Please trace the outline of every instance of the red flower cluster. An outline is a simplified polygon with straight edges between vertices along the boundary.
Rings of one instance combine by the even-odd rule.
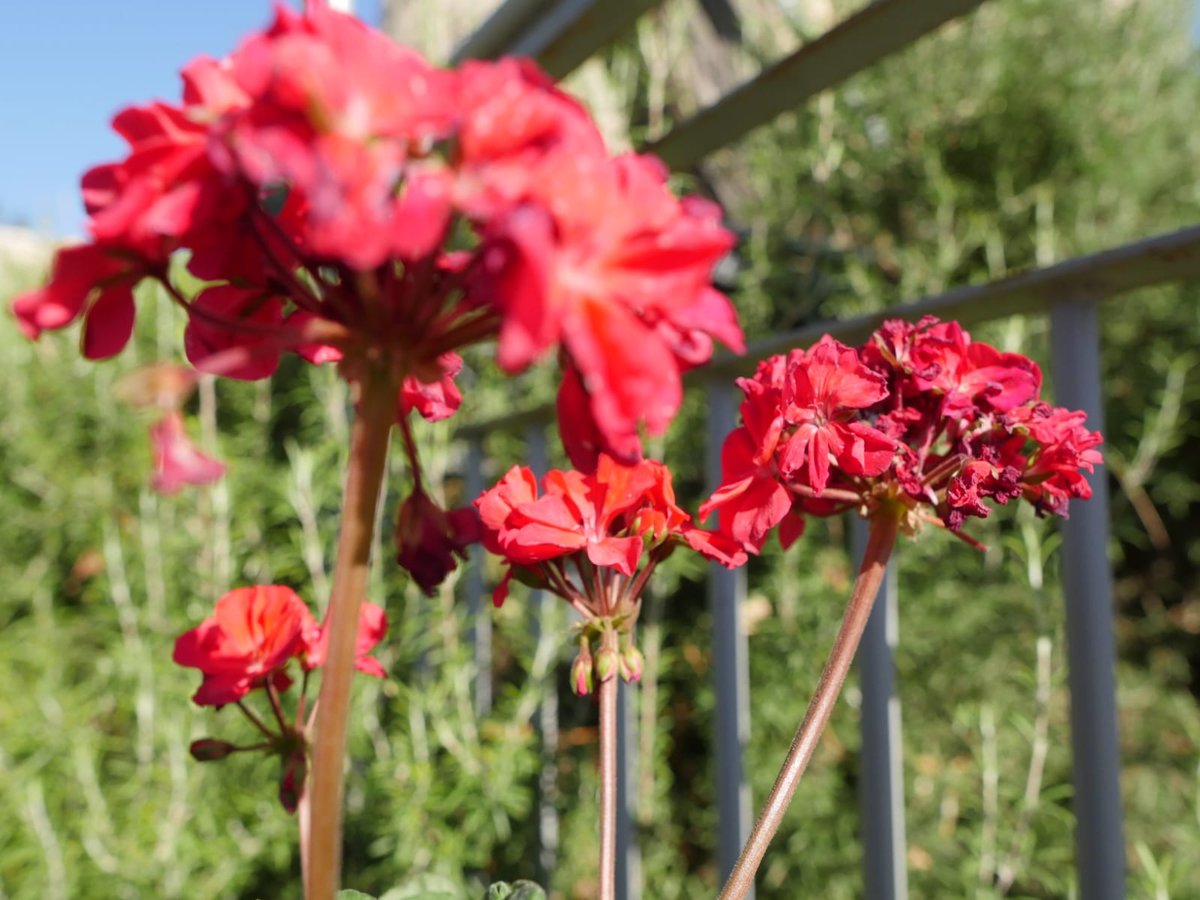
[[[291,685],[291,679],[286,670],[294,658],[305,673],[323,665],[327,641],[326,629],[315,621],[305,604],[291,589],[281,586],[256,586],[235,589],[218,600],[212,617],[177,639],[173,659],[180,665],[199,669],[205,677],[192,700],[202,706],[221,706],[241,700],[254,689],[268,687],[281,692]],[[365,602],[360,617],[357,651],[357,669],[381,678],[385,672],[377,660],[367,655],[386,633],[387,623],[382,608]]]
[[[828,515],[857,506],[869,514],[885,503],[902,508],[908,530],[923,520],[940,522],[957,533],[968,516],[987,517],[986,499],[1003,504],[1022,495],[1043,512],[1067,516],[1067,500],[1091,496],[1084,474],[1100,462],[1100,434],[1086,430],[1084,413],[1052,407],[1038,399],[1042,373],[1030,359],[974,341],[958,324],[927,317],[915,325],[899,320],[888,321],[857,351],[826,336],[813,347],[763,361],[753,378],[740,379],[743,424],[729,435],[723,448],[723,484],[701,508],[702,517],[719,510],[721,530],[751,552],[759,552],[770,530],[778,525],[784,547],[802,533],[805,515]]]
[[[482,521],[484,546],[507,561],[509,568],[493,595],[497,608],[505,601],[512,577],[562,596],[583,616],[581,656],[588,661],[572,679],[578,693],[587,693],[592,681],[592,658],[587,644],[590,637],[601,637],[602,651],[596,659],[595,674],[604,681],[619,668],[629,681],[640,671],[636,649],[627,640],[638,614],[642,591],[656,565],[681,542],[730,568],[743,564],[747,555],[728,538],[694,527],[690,516],[676,504],[669,470],[660,461],[644,460],[627,467],[601,453],[595,473],[552,470],[542,480],[542,496],[533,473],[526,467],[513,467],[498,484],[475,500]],[[615,633],[623,634],[619,661]]]
[[[281,586],[259,586],[235,589],[218,600],[212,617],[177,639],[173,658],[177,664],[201,670],[204,680],[193,698],[198,705],[220,707],[234,702],[265,740],[244,746],[208,737],[194,741],[190,749],[193,757],[200,762],[218,761],[236,752],[264,751],[281,759],[278,799],[288,812],[295,812],[306,790],[312,710],[306,715],[308,673],[324,664],[329,631],[315,621],[304,603],[291,589]],[[385,672],[377,660],[367,655],[386,633],[387,623],[382,608],[367,602],[361,608],[356,648],[356,668],[368,674],[383,678]],[[280,695],[293,684],[287,669],[294,658],[305,675],[292,721],[287,720]],[[269,703],[272,714],[265,719],[254,713],[243,698],[261,688]]]
[[[713,337],[739,349],[742,338],[728,300],[708,286],[712,266],[732,245],[716,206],[671,195],[661,165],[645,156],[610,157],[589,115],[527,62],[469,62],[456,71],[441,70],[354,19],[313,3],[303,16],[279,5],[274,23],[221,61],[200,57],[184,68],[182,104],[155,103],[120,111],[112,125],[131,147],[126,159],[94,168],[82,178],[92,240],[59,252],[49,285],[15,300],[14,312],[29,337],[84,319],[82,353],[91,358],[111,357],[127,345],[135,320],[134,286],[145,277],[161,281],[189,314],[184,346],[191,362],[204,371],[242,379],[267,378],[287,351],[313,362],[341,360],[348,379],[383,364],[401,387],[396,410],[438,420],[453,413],[461,399],[451,379],[462,364],[454,350],[495,335],[501,368],[514,373],[561,345],[568,374],[564,388],[579,411],[564,439],[576,461],[588,466],[603,449],[629,461],[641,454],[637,428],[662,431],[680,404],[680,370],[710,357]],[[170,261],[183,258],[189,271],[208,285],[192,300],[171,284]]]

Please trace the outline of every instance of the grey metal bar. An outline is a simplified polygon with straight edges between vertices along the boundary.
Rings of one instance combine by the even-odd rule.
[[[898,643],[898,619],[895,558],[894,554],[863,636],[857,658],[862,698],[859,796],[862,834],[865,896],[869,900],[908,900],[901,709],[895,683],[894,650]],[[855,559],[860,561],[867,542],[868,524],[861,518],[854,515],[852,531]]]
[[[456,65],[468,58],[495,58],[504,54],[531,56],[554,78],[566,76],[599,50],[607,46],[629,29],[644,12],[659,4],[663,0],[622,0],[618,3],[601,0],[508,0],[453,53],[450,63]]]
[[[622,0],[616,3],[611,0],[562,0],[554,16],[536,24],[528,31],[526,39],[513,46],[513,52],[524,53],[534,56],[543,69],[553,77],[561,79],[578,67],[596,52],[612,43],[633,25],[642,14],[659,4],[663,0]]]
[[[756,77],[682,123],[646,148],[673,168],[685,168],[812,97],[836,85],[931,32],[943,24],[978,7],[985,0],[876,0],[789,56],[759,73]]]
[[[558,775],[559,715],[557,694],[552,685],[543,698],[535,714],[535,725],[541,737],[541,767],[538,778],[538,875],[542,884],[548,884],[557,864],[560,842]],[[526,443],[530,468],[540,478],[549,468],[544,426],[536,424],[527,428]],[[530,630],[537,644],[556,600],[543,590],[530,591]]]
[[[621,681],[618,687],[617,721],[618,725],[617,760],[617,821],[615,891],[617,900],[640,900],[642,893],[641,854],[635,832],[636,804],[632,788],[637,782],[637,726],[636,705],[633,701],[637,687]]]
[[[1070,518],[1062,523],[1062,563],[1066,605],[1073,764],[1076,858],[1080,896],[1092,900],[1118,900],[1125,897],[1123,828],[1119,779],[1120,767],[1117,727],[1112,585],[1108,548],[1110,536],[1107,475],[1103,466],[1088,479],[1094,493],[1089,501],[1070,504]],[[1051,307],[1051,363],[1057,404],[1087,412],[1089,428],[1103,430],[1099,323],[1095,302],[1068,299]]]
[[[471,623],[468,638],[472,648],[475,667],[474,688],[475,716],[482,718],[489,714],[493,705],[492,660],[492,605],[484,600],[484,562],[487,554],[481,544],[474,544],[470,549],[462,584]],[[483,454],[480,440],[470,440],[468,444],[466,471],[464,475],[464,485],[467,497],[476,498],[483,492]]]
[[[478,29],[467,37],[451,56],[450,64],[455,66],[467,59],[492,59],[504,54],[507,47],[534,21],[554,7],[554,0],[505,0]]]
[[[709,590],[713,621],[713,657],[715,692],[714,724],[717,810],[718,814],[717,857],[719,877],[722,883],[727,879],[749,834],[751,823],[751,795],[744,771],[743,757],[750,730],[748,653],[747,640],[739,613],[746,592],[744,568],[731,571],[714,563],[709,568]],[[737,424],[738,393],[732,383],[717,381],[710,384],[707,432],[707,481],[712,490],[721,483],[721,448],[725,437]]]
[[[885,319],[900,317],[914,320],[927,313],[969,325],[1013,315],[1046,312],[1059,298],[1086,293],[1111,298],[1139,288],[1200,278],[1200,226],[1193,226],[985,284],[961,288],[850,319],[829,321],[786,332],[750,345],[742,357],[725,354],[685,375],[685,384],[692,387],[710,380],[751,374],[759,360],[798,346],[808,346],[826,333],[850,344],[864,339]],[[516,431],[535,421],[550,422],[554,405],[547,404],[461,427],[458,433],[464,438],[496,431]]]

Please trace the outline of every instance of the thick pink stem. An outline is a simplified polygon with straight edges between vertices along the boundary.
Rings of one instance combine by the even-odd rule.
[[[872,519],[867,546],[854,589],[817,688],[756,824],[720,896],[722,900],[739,900],[747,895],[753,886],[755,875],[770,842],[778,829],[833,710],[860,641],[885,572],[888,559],[894,545],[899,523],[895,514],[885,509]]]
[[[342,842],[343,770],[360,609],[366,591],[377,506],[387,458],[388,441],[395,414],[396,388],[389,378],[373,373],[362,380],[353,432],[335,569],[326,623],[330,635],[318,703],[313,757],[311,822],[306,889],[307,900],[333,900],[339,888]]]
[[[618,676],[614,674],[608,679],[601,681],[598,688],[599,710],[600,833],[599,860],[599,900],[615,900],[616,830],[617,804],[617,704]]]

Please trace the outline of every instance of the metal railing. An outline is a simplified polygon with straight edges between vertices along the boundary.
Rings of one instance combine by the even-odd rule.
[[[686,375],[688,389],[708,392],[708,479],[712,488],[720,481],[720,443],[736,424],[738,400],[732,378],[752,372],[759,359],[813,342],[826,332],[847,343],[861,342],[885,317],[933,315],[970,324],[1021,314],[1049,314],[1051,329],[1051,371],[1057,404],[1087,412],[1090,428],[1103,430],[1098,304],[1141,288],[1200,278],[1200,227],[1192,227],[986,284],[959,289],[849,320],[819,323],[757,343],[742,357],[725,356]],[[1092,501],[1072,506],[1072,518],[1062,523],[1062,565],[1067,622],[1077,868],[1080,896],[1093,900],[1120,900],[1125,894],[1115,697],[1115,674],[1107,480],[1103,467],[1090,477]],[[877,0],[665,135],[649,148],[675,168],[685,167],[956,18],[980,6],[983,0]],[[869,899],[907,897],[899,707],[894,682],[896,580],[890,576],[870,621],[858,659],[862,677],[862,802],[865,881]],[[752,823],[750,799],[742,753],[749,736],[747,641],[737,612],[746,592],[745,575],[713,566],[708,584],[714,624],[715,731],[718,865],[722,878],[729,872]],[[492,56],[523,49],[561,76],[613,40],[655,2],[603,3],[599,0],[508,1],[455,55]],[[458,435],[469,446],[468,490],[478,492],[483,464],[482,438],[498,430],[525,434],[534,468],[545,468],[545,427],[552,418],[552,407],[539,406],[461,428]],[[482,715],[490,707],[490,615],[477,556],[462,585],[474,613],[478,709]],[[622,897],[640,897],[628,804],[632,744],[626,742],[621,771],[623,792],[618,882]],[[542,837],[555,840],[557,815],[543,803]],[[538,721],[547,742],[556,711]],[[542,866],[553,866],[552,849]]]

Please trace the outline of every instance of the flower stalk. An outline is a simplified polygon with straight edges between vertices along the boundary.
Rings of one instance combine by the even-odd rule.
[[[721,900],[742,900],[753,887],[755,875],[769,844],[780,825],[828,721],[845,681],[884,576],[899,527],[899,516],[893,509],[886,507],[879,510],[871,519],[867,545],[853,591],[816,690],[752,832],[728,879],[720,896]]]
[[[618,676],[615,670],[609,677],[601,680],[598,686],[599,716],[600,833],[599,852],[599,888],[598,897],[602,900],[615,900],[615,890],[617,791],[617,741],[618,737],[617,706]],[[605,634],[615,642],[615,632],[610,631]]]
[[[360,608],[366,592],[378,501],[386,464],[390,431],[394,420],[397,385],[382,372],[371,371],[358,384],[360,395],[353,431],[335,569],[326,625],[330,632],[328,651],[318,702],[311,785],[311,825],[309,829],[305,894],[307,900],[333,900],[339,887],[342,844],[343,773],[352,679],[354,675]]]

